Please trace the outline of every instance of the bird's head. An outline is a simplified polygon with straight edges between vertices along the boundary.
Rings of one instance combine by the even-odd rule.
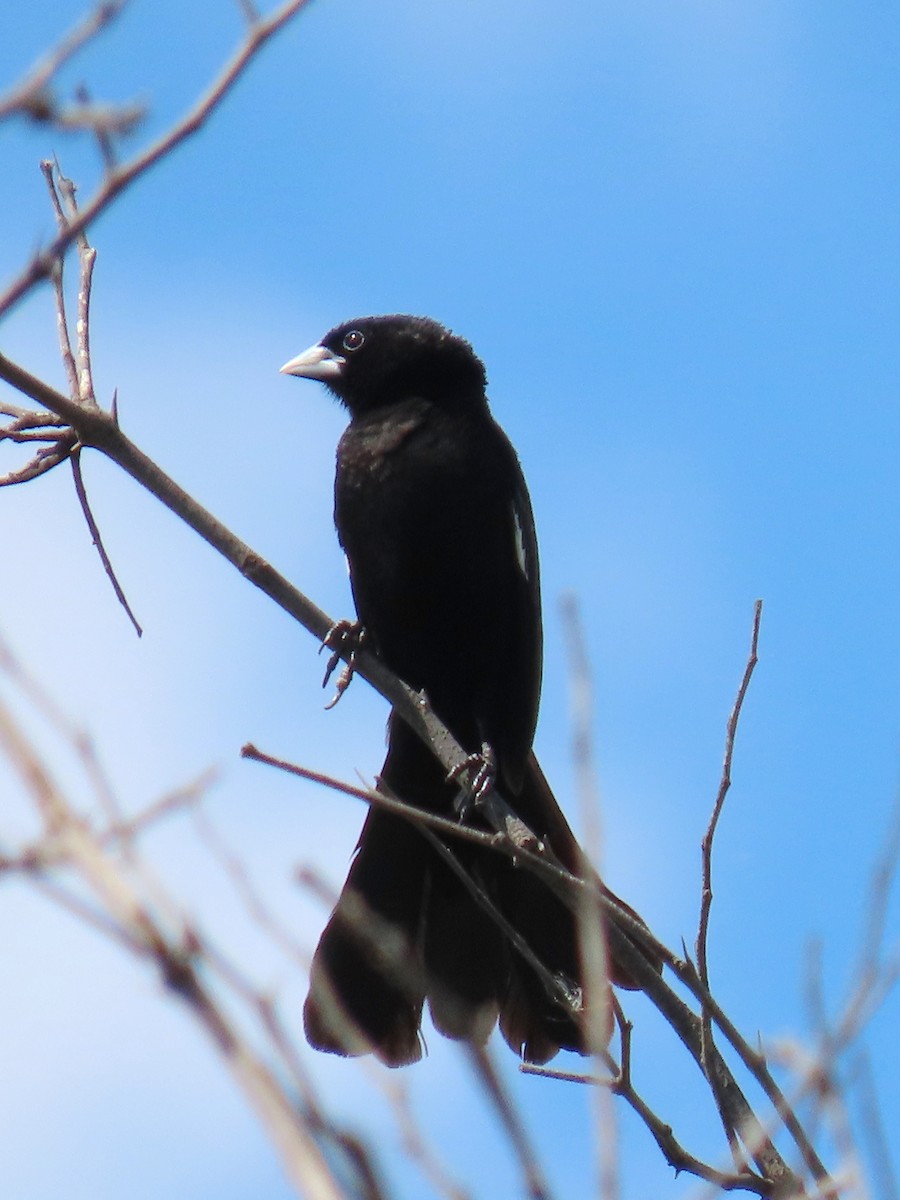
[[[359,317],[335,327],[317,343],[282,366],[280,372],[323,382],[345,405],[353,417],[415,397],[440,402],[484,404],[485,370],[469,344],[431,319],[404,315]]]

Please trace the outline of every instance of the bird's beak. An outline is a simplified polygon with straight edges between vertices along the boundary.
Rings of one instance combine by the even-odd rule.
[[[296,357],[285,363],[280,369],[281,373],[329,383],[340,378],[346,360],[321,344],[315,344]]]

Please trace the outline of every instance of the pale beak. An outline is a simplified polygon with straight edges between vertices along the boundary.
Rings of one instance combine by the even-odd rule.
[[[296,357],[285,363],[280,369],[281,373],[329,383],[340,378],[346,360],[321,344],[315,344]]]

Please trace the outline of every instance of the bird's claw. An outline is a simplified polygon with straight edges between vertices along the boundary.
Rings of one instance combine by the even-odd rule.
[[[322,687],[326,687],[339,663],[346,656],[343,668],[336,682],[335,695],[325,707],[328,711],[335,706],[349,686],[354,674],[356,657],[365,640],[365,630],[360,622],[343,619],[338,621],[328,630],[320,648],[320,653],[327,648],[332,651],[326,666]]]
[[[449,782],[458,781],[464,777],[464,786],[461,790],[456,805],[460,820],[464,820],[470,807],[476,807],[486,799],[495,786],[497,773],[496,756],[492,747],[485,741],[480,752],[470,754],[461,762],[451,769],[447,776]]]

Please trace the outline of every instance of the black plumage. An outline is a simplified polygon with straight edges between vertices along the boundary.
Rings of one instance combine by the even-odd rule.
[[[489,747],[502,795],[567,868],[584,873],[582,853],[531,752],[539,702],[542,643],[538,554],[530,500],[516,454],[487,407],[485,369],[468,344],[431,320],[400,315],[363,318],[344,323],[281,370],[321,381],[345,404],[351,419],[336,451],[335,524],[347,557],[358,618],[382,660],[414,689],[424,690],[435,712],[469,753]],[[317,948],[303,1017],[311,1044],[340,1054],[373,1051],[391,1066],[421,1057],[419,1026],[426,997],[436,1026],[449,1036],[484,1041],[497,1020],[508,1043],[530,1061],[545,1061],[561,1047],[583,1050],[585,1035],[574,1008],[555,997],[416,827],[392,815],[372,809],[365,823],[345,887]],[[581,995],[577,924],[569,911],[536,877],[488,850],[459,842],[453,849],[461,865],[574,999]],[[438,761],[398,717],[392,716],[381,786],[411,804],[452,816],[459,792]],[[630,978],[613,963],[612,979],[629,987]]]

